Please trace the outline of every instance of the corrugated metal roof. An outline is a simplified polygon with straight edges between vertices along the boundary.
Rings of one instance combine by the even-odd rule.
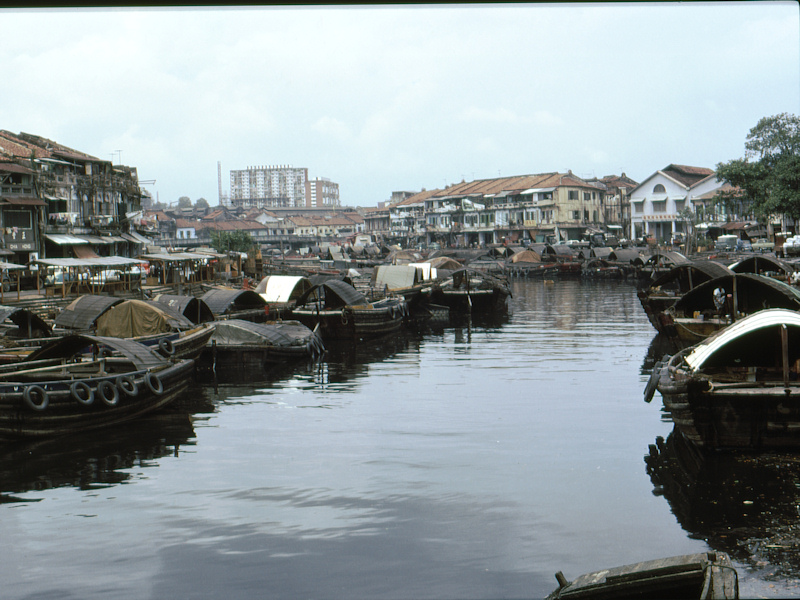
[[[136,259],[116,256],[108,256],[110,257],[87,258],[64,258],[36,259],[30,262],[37,264],[48,266],[65,268],[74,267],[95,267],[118,266],[128,266],[137,265],[148,262],[148,261],[137,258]]]
[[[50,241],[58,245],[78,245],[76,244],[84,245],[89,242],[84,238],[71,235],[67,234],[45,234],[45,238]]]

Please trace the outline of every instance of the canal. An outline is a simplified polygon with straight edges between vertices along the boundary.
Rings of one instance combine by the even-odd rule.
[[[321,363],[295,365],[240,381],[199,384],[173,410],[114,430],[35,443],[0,446],[1,598],[117,599],[208,598],[543,598],[557,586],[554,573],[561,570],[569,580],[588,571],[674,555],[715,550],[728,551],[737,565],[743,597],[800,596],[794,530],[800,504],[800,461],[792,456],[697,457],[675,440],[658,393],[649,405],[642,396],[654,360],[664,351],[629,282],[514,280],[508,318],[403,334],[354,348],[333,347]]]

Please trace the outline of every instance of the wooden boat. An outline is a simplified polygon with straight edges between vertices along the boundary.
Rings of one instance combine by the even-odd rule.
[[[259,370],[265,366],[297,360],[317,358],[325,352],[325,347],[319,335],[298,321],[276,321],[264,323],[257,323],[236,319],[217,322],[214,333],[208,341],[198,361],[198,368],[203,374],[224,373],[229,376],[233,373],[242,374]]]
[[[655,368],[645,391],[645,400],[652,396],[653,386],[661,393],[664,404],[678,430],[691,441],[702,448],[800,448],[800,382],[797,377],[800,364],[800,312],[783,309],[767,309],[755,313],[729,326],[696,345],[676,353],[662,366]]]
[[[395,332],[401,327],[408,312],[405,300],[402,296],[385,298],[375,302],[368,302],[365,296],[351,285],[337,279],[330,279],[313,287],[300,297],[290,316],[313,330],[317,329],[323,340],[338,339],[359,340]]]
[[[197,359],[214,332],[216,323],[208,322],[196,325],[179,313],[173,312],[169,306],[161,303],[136,300],[125,300],[106,311],[96,320],[95,329],[96,335],[130,339],[155,349],[164,356],[179,359]]]
[[[784,308],[796,311],[800,309],[800,289],[778,280],[766,276],[748,273],[734,274],[713,279],[697,286],[682,297],[666,310],[661,320],[663,332],[689,344],[693,344],[736,321],[760,310],[771,308]]]
[[[44,437],[113,426],[165,407],[187,389],[193,372],[194,360],[171,361],[137,342],[108,337],[85,335],[67,335],[33,352],[25,362],[9,365],[0,365],[0,439],[5,441],[23,438]]]
[[[153,298],[153,302],[165,305],[171,310],[180,314],[188,319],[193,323],[198,325],[202,323],[211,322],[215,320],[214,314],[208,305],[202,300],[193,296],[189,296],[168,294],[159,294]]]
[[[505,281],[482,272],[467,268],[455,271],[449,278],[437,280],[434,284],[431,294],[431,300],[434,304],[446,306],[455,312],[489,314],[507,311],[507,300],[511,293]]]
[[[711,261],[699,260],[681,264],[656,278],[648,287],[639,290],[637,294],[644,310],[650,322],[656,330],[660,332],[665,328],[664,320],[664,312],[685,294],[698,285],[712,279],[726,275],[731,275],[732,271],[723,265]]]
[[[668,598],[673,599],[735,599],[739,597],[738,586],[738,575],[728,555],[722,552],[704,552],[646,561],[585,574],[569,583],[560,571],[555,575],[560,587],[547,596],[547,600],[588,599]]]
[[[736,273],[751,273],[758,274],[786,281],[795,273],[796,269],[794,265],[771,255],[756,254],[729,265],[729,268]]]

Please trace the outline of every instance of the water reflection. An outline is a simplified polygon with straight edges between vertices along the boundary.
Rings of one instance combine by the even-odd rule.
[[[648,473],[654,486],[654,494],[663,495],[682,527],[694,538],[706,540],[712,548],[726,552],[733,558],[750,565],[766,577],[797,577],[800,573],[800,555],[797,551],[800,541],[797,525],[800,508],[800,456],[793,454],[746,454],[703,451],[690,443],[676,429],[665,439],[658,437],[645,457]]]
[[[183,448],[194,445],[194,431],[190,415],[184,411],[172,411],[136,420],[118,427],[44,440],[0,445],[0,503],[18,501],[12,494],[62,487],[71,487],[86,490],[120,484],[134,477],[128,469],[153,467],[158,465],[157,459],[167,456],[179,456]],[[25,501],[37,500],[27,497]]]

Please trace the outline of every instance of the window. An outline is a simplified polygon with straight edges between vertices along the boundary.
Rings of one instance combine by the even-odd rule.
[[[642,213],[643,211],[643,202],[633,202],[634,210],[635,213]]]
[[[27,211],[11,210],[6,210],[3,215],[4,219],[4,226],[8,228],[16,227],[20,229],[32,229],[31,212]]]
[[[584,192],[583,196],[583,200],[588,203],[591,199],[591,193],[587,192]]]
[[[572,190],[568,192],[568,199],[571,200],[578,200],[578,193],[579,192]]]
[[[579,210],[575,210],[572,212],[572,216],[573,220],[580,220],[580,212]]]
[[[666,200],[662,201],[653,201],[653,208],[654,212],[656,212],[661,213],[666,212]]]
[[[653,193],[657,193],[661,194],[666,193],[665,187],[661,184],[657,184],[653,189]]]

